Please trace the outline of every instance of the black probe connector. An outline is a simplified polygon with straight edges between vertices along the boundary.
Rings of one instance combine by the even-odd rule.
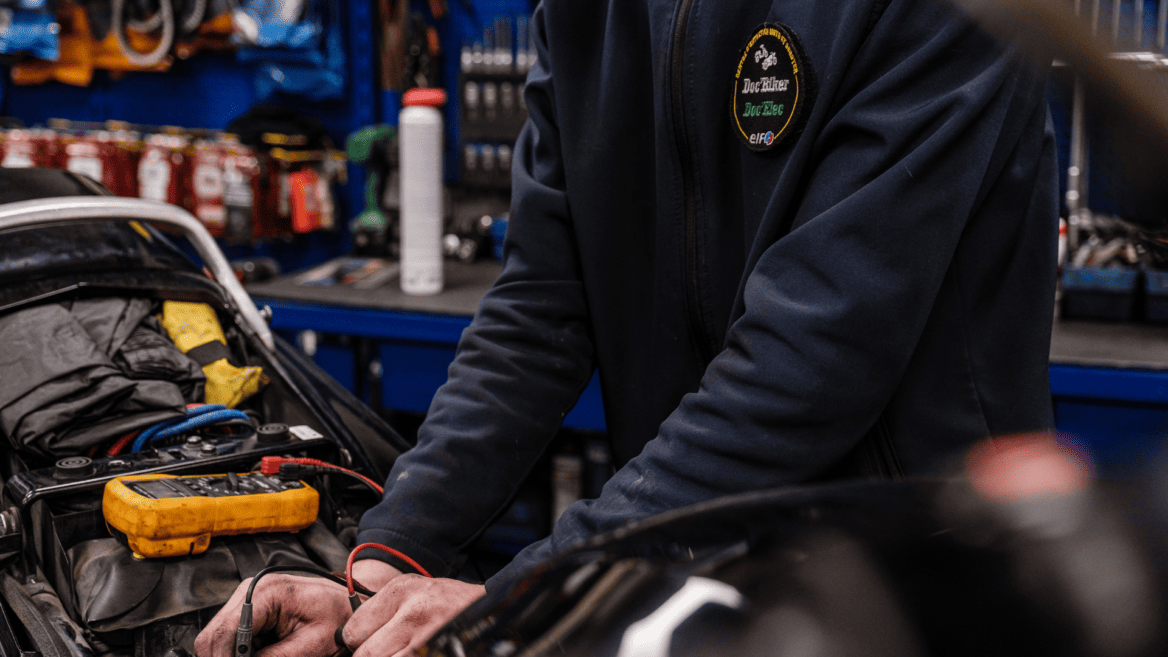
[[[235,644],[234,657],[251,657],[253,634],[252,605],[250,601],[245,601],[242,606],[239,623],[236,633]]]
[[[334,641],[339,650],[337,657],[349,657],[353,654],[344,641],[343,636],[343,631],[346,623],[342,623],[336,630],[334,634]],[[361,603],[358,593],[355,591],[348,598],[352,611],[356,612]]]

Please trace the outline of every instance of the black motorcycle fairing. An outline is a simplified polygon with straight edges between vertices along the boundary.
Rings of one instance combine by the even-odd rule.
[[[492,590],[431,638],[426,655],[470,657],[504,654],[585,656],[642,654],[640,641],[657,630],[652,654],[703,657],[749,654],[914,655],[1078,655],[1083,657],[1163,655],[1168,643],[1163,602],[1168,586],[1156,569],[1145,538],[1126,527],[1110,496],[1095,487],[1064,495],[1005,502],[990,500],[957,479],[894,484],[858,482],[750,493],[661,514],[583,543],[578,549],[509,582],[492,583]]]

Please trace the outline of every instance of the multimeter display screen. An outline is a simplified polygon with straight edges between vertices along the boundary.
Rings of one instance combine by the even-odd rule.
[[[157,499],[187,497],[193,495],[188,491],[184,492],[177,488],[166,484],[163,480],[134,482],[131,487],[134,491],[143,496],[148,498]]]

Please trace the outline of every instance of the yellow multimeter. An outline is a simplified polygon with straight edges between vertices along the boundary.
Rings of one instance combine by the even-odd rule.
[[[135,475],[116,478],[106,483],[103,499],[103,515],[112,533],[125,541],[138,558],[178,556],[200,554],[207,549],[212,536],[273,532],[294,532],[305,528],[315,521],[319,507],[319,493],[301,481],[284,481],[255,472],[238,474],[182,476],[159,474]]]

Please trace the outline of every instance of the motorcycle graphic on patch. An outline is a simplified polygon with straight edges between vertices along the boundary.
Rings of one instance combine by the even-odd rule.
[[[772,66],[778,63],[777,55],[768,51],[764,43],[755,54],[754,59],[756,63],[761,62],[761,68],[765,71],[769,69]]]

